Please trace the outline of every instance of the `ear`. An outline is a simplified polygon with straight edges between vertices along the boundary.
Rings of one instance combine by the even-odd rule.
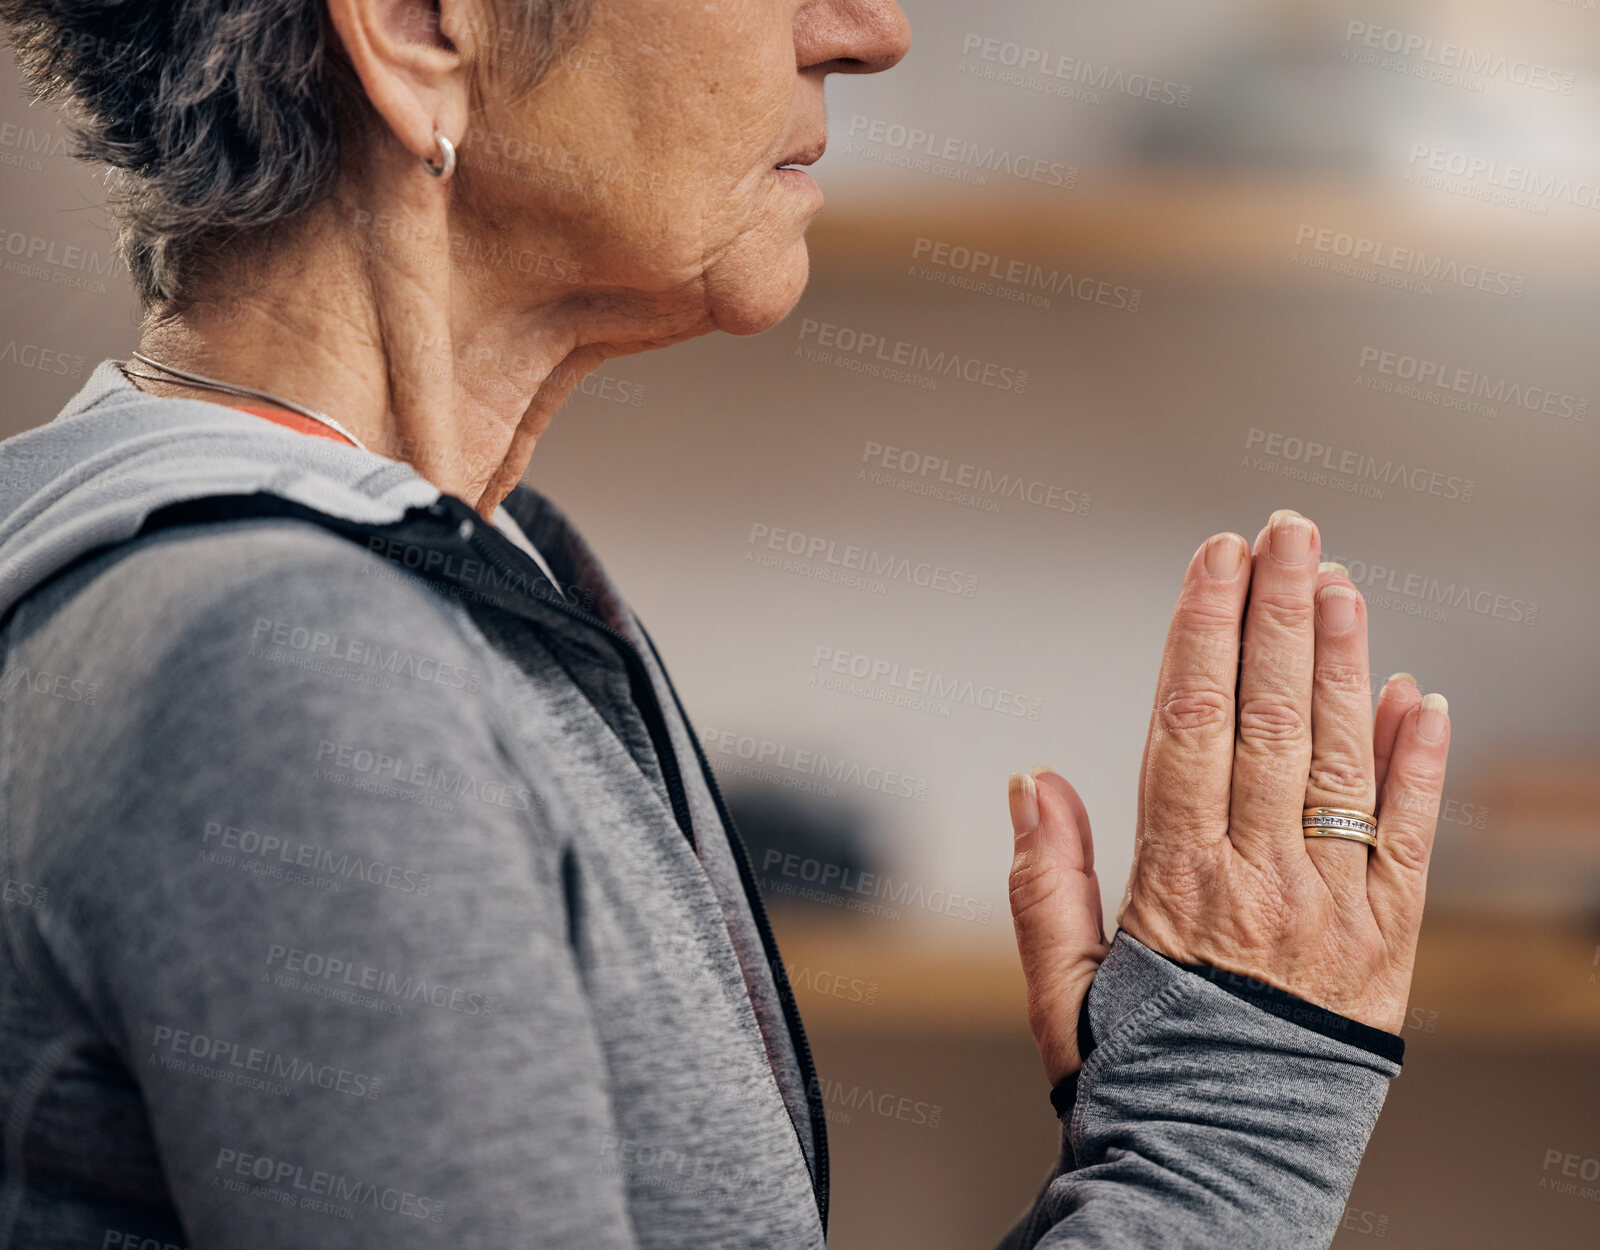
[[[485,16],[473,0],[328,0],[329,18],[343,50],[373,108],[405,148],[420,159],[436,157],[435,128],[458,143],[468,124],[470,97],[469,72],[474,24]]]

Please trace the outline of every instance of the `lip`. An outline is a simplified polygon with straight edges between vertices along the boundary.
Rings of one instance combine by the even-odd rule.
[[[813,202],[813,210],[821,208],[823,201],[823,193],[809,172],[802,168],[790,167],[775,167],[773,171],[774,178]]]
[[[779,162],[775,167],[780,169],[795,166],[808,166],[819,160],[826,150],[826,136],[799,150],[786,159]]]

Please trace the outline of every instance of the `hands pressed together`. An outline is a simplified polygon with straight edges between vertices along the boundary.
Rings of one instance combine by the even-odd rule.
[[[1235,534],[1214,535],[1190,559],[1166,643],[1142,765],[1133,865],[1116,923],[1147,947],[1180,961],[1245,974],[1375,1028],[1398,1033],[1404,1020],[1450,738],[1447,702],[1438,694],[1423,696],[1408,673],[1391,676],[1372,705],[1365,602],[1340,565],[1320,563],[1320,535],[1311,520],[1287,510],[1274,513],[1251,549]],[[1107,951],[1088,815],[1076,791],[1062,776],[1043,768],[1011,777],[1009,802],[1015,838],[1009,893],[1028,993],[1029,1021],[1052,1085],[1080,1068],[1076,1023],[1091,981]],[[1301,811],[1316,805],[1377,812],[1377,846],[1337,837],[1304,837]]]

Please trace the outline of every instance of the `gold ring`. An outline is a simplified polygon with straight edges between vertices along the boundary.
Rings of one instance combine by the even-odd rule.
[[[1326,806],[1307,806],[1302,811],[1302,828],[1329,831],[1346,831],[1358,834],[1376,835],[1377,826],[1376,818],[1373,814],[1358,809]]]
[[[1333,828],[1319,826],[1303,828],[1303,837],[1308,838],[1336,838],[1358,842],[1370,847],[1377,847],[1377,838],[1375,833]]]

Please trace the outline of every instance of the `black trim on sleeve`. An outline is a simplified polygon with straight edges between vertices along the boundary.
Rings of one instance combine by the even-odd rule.
[[[1097,1043],[1092,1030],[1092,1026],[1088,1009],[1086,995],[1080,1007],[1076,1033],[1080,1060],[1086,1062]]]
[[[1069,1117],[1075,1103],[1080,1073],[1075,1072],[1061,1080],[1051,1091],[1050,1100],[1058,1118],[1065,1119]]]
[[[1328,1038],[1354,1046],[1397,1064],[1403,1063],[1405,1044],[1402,1036],[1373,1027],[1320,1006],[1248,975],[1215,968],[1207,965],[1183,963],[1163,954],[1163,958],[1190,973],[1203,977],[1227,992],[1261,1009]]]
[[[1051,1090],[1050,1101],[1058,1116],[1063,1119],[1069,1116],[1075,1103],[1078,1083],[1078,1072],[1064,1078]],[[1081,1064],[1086,1061],[1096,1045],[1089,1016],[1086,997],[1080,1008],[1076,1033]]]

